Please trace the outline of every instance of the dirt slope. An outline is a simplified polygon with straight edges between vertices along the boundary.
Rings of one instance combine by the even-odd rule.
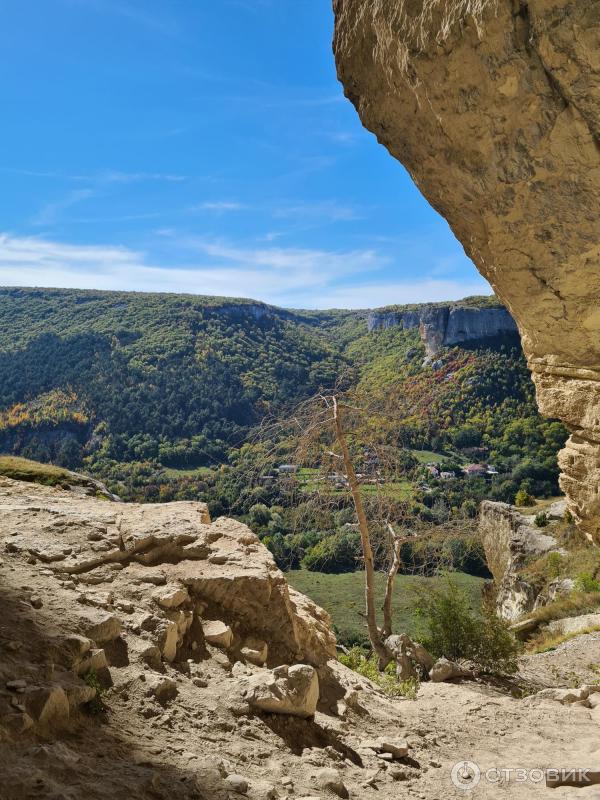
[[[451,767],[466,758],[487,767],[599,766],[596,709],[514,699],[481,684],[423,684],[416,701],[385,698],[372,684],[336,663],[326,613],[290,590],[269,555],[247,528],[227,519],[209,523],[203,504],[179,503],[160,506],[133,506],[77,496],[70,491],[0,480],[0,760],[2,800],[138,798],[328,798],[444,798],[470,796],[451,784]],[[316,714],[309,719],[266,713],[249,704],[245,694],[251,680],[262,680],[283,663],[310,663],[318,673],[320,697]],[[579,791],[513,782],[504,787],[482,780],[472,797],[573,797]],[[407,740],[409,752],[395,759],[374,750],[373,739]],[[600,660],[598,638],[580,637],[587,640],[574,668]],[[544,685],[552,675],[544,662],[536,678]],[[229,632],[223,641],[214,627],[218,622]],[[267,644],[266,663],[255,653]],[[103,710],[94,695],[101,685]],[[565,684],[574,676],[564,674],[558,680]]]

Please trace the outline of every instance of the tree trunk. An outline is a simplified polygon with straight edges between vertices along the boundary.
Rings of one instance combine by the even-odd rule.
[[[333,396],[333,416],[337,441],[340,447],[347,479],[350,487],[359,525],[365,570],[365,599],[367,623],[369,638],[374,651],[378,656],[380,664],[384,666],[390,661],[390,655],[382,640],[381,633],[377,627],[374,595],[375,579],[375,572],[367,518],[365,513],[359,484],[357,479],[348,447],[341,417],[341,411],[337,399]]]
[[[392,561],[387,574],[386,583],[386,588],[383,606],[383,626],[381,634],[383,641],[392,634],[392,598],[395,579],[401,564],[401,548],[404,538],[397,534],[389,522],[387,526],[390,534],[390,539],[392,547]]]

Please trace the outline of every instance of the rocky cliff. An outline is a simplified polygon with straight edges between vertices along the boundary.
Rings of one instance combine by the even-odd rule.
[[[367,321],[369,331],[400,325],[406,329],[419,328],[420,334],[429,356],[434,356],[441,347],[459,344],[464,342],[509,335],[517,333],[517,326],[505,308],[474,308],[457,305],[424,305],[415,310],[395,311],[383,309],[370,312]]]
[[[558,543],[554,522],[563,518],[565,505],[561,500],[548,509],[549,527],[542,530],[534,525],[534,515],[526,515],[525,511],[500,502],[484,501],[480,508],[478,529],[484,549],[488,566],[493,575],[497,591],[497,608],[500,616],[508,620],[515,620],[539,605],[543,605],[549,598],[540,595],[535,586],[524,578],[522,571],[527,564],[550,552],[565,554]],[[557,581],[550,589],[551,599],[561,592],[561,582]]]
[[[561,456],[562,484],[572,513],[588,536],[600,542],[600,229],[597,210],[600,202],[600,6],[588,0],[479,0],[436,0],[429,2],[394,0],[334,0],[336,23],[334,47],[339,75],[363,122],[407,169],[426,198],[447,220],[467,252],[517,322],[533,376],[542,413],[562,419],[573,432]]]

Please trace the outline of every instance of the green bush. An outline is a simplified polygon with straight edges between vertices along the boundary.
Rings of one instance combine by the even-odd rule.
[[[265,504],[257,503],[250,508],[249,513],[251,526],[252,525],[259,528],[269,525],[268,524],[271,519],[271,513],[269,509]]]
[[[600,581],[594,578],[593,574],[585,572],[577,576],[575,584],[578,591],[587,593],[600,592]]]
[[[557,552],[552,552],[548,554],[546,561],[548,577],[553,578],[557,578],[561,574],[562,566],[563,559],[561,554]]]
[[[420,639],[426,648],[436,657],[445,657],[451,660],[469,660],[486,672],[495,673],[514,673],[517,668],[517,657],[520,645],[510,632],[507,623],[499,618],[492,609],[484,607],[475,612],[471,607],[468,595],[449,578],[443,587],[430,589],[419,597],[417,611],[423,630]]]
[[[523,489],[519,489],[516,494],[515,498],[514,503],[517,507],[524,507],[531,506],[535,504],[535,500],[527,491]]]
[[[316,572],[335,573],[352,572],[356,570],[359,565],[358,561],[361,550],[360,534],[353,531],[348,532],[340,532],[322,540],[313,546],[305,555],[302,562],[303,567],[310,571]]]
[[[361,647],[356,646],[351,648],[347,654],[340,654],[339,659],[340,663],[361,675],[369,679],[383,690],[387,695],[396,697],[400,696],[415,700],[419,687],[419,681],[412,679],[398,681],[395,670],[395,662],[390,662],[383,672],[379,671],[377,658],[375,654],[368,655]]]
[[[83,675],[83,680],[88,686],[96,691],[96,696],[86,704],[89,712],[93,715],[98,715],[102,714],[106,711],[106,707],[102,697],[106,691],[106,689],[100,681],[96,671],[93,668]]]
[[[546,527],[549,523],[549,518],[545,512],[540,512],[534,517],[534,522],[537,527]]]

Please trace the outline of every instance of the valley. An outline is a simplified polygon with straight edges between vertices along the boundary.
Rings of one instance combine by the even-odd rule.
[[[583,0],[348,0],[289,2],[162,3],[155,0],[87,1],[8,5],[3,16],[3,203],[0,258],[0,800],[395,800],[600,798],[600,533],[599,4]]]
[[[558,494],[556,456],[567,434],[561,424],[540,417],[512,319],[494,298],[468,298],[461,302],[358,311],[290,311],[251,301],[186,296],[46,289],[1,289],[0,294],[0,451],[83,472],[106,483],[111,492],[128,501],[203,500],[214,516],[231,515],[251,525],[283,570],[305,569],[297,575],[330,575],[360,571],[360,546],[346,481],[334,471],[322,473],[318,453],[297,464],[298,434],[282,424],[310,399],[335,387],[369,405],[353,432],[355,456],[369,513],[376,516],[385,500],[386,514],[419,532],[420,541],[403,546],[403,574],[429,576],[444,568],[486,579],[490,575],[474,537],[474,518],[483,499],[526,502]],[[348,641],[356,639],[359,623],[347,627]],[[359,574],[355,574],[356,598],[360,603]],[[387,551],[382,543],[381,568]],[[308,580],[301,587],[311,595]],[[313,596],[321,600],[316,583]]]

